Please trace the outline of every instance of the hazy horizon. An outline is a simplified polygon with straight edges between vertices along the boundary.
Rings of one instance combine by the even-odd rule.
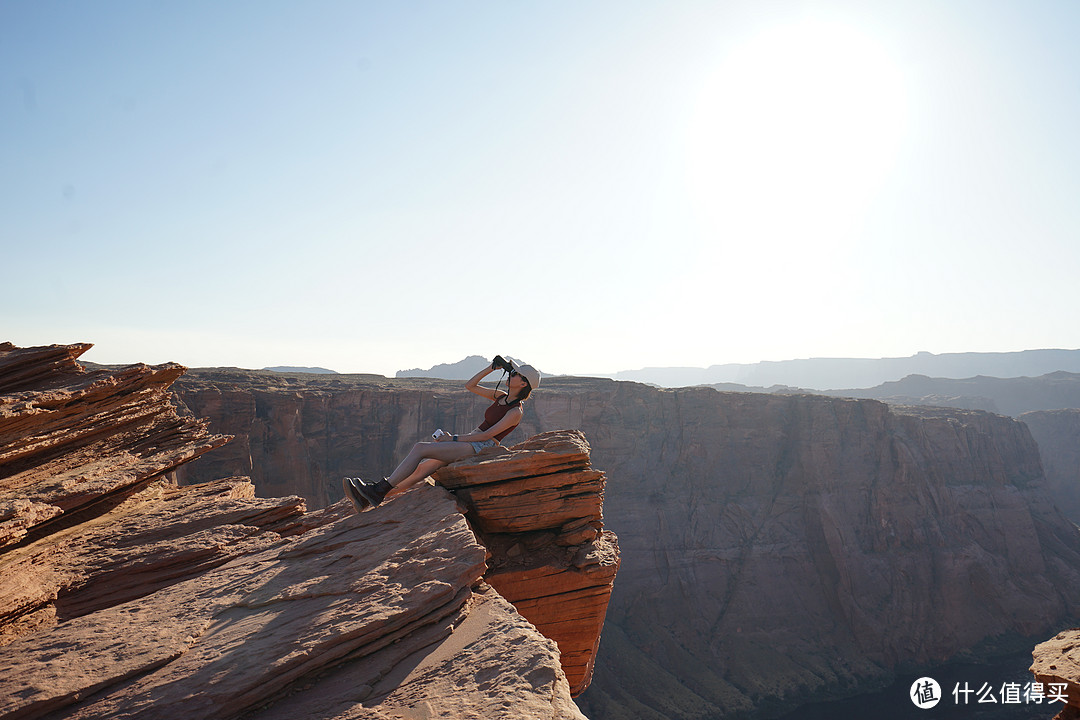
[[[923,351],[906,356],[869,358],[798,358],[752,363],[715,364],[708,366],[653,366],[638,368],[624,368],[614,372],[590,372],[548,373],[545,368],[539,368],[546,376],[589,377],[643,382],[664,387],[681,387],[704,384],[732,384],[750,387],[771,387],[787,385],[816,391],[869,388],[891,380],[900,380],[911,374],[924,374],[918,372],[894,373],[895,368],[907,366],[912,361],[945,362],[951,368],[976,367],[1019,367],[1036,368],[1035,372],[949,372],[930,377],[968,379],[980,374],[1003,378],[1044,375],[1059,370],[1080,374],[1080,357],[1058,364],[1047,364],[1044,356],[1040,359],[1032,356],[1048,353],[1080,353],[1080,348],[1034,348],[1020,351],[1000,353],[949,353],[937,354]],[[418,373],[402,377],[424,377],[438,368],[450,369],[482,356],[470,355],[458,360],[441,362],[425,367],[400,368],[389,374],[365,370],[346,372],[324,366],[304,366],[282,363],[255,368],[231,364],[189,367],[195,369],[232,368],[240,370],[263,370],[281,372],[310,372],[315,374],[372,375],[394,378],[405,371]],[[431,375],[431,377],[466,378],[475,370],[458,367],[458,375]],[[813,377],[819,379],[830,377],[839,382],[821,384],[812,382],[799,385],[796,378],[806,381]],[[707,380],[708,373],[739,371],[741,375],[726,375]],[[127,360],[117,363],[97,363],[104,365],[120,365],[143,362],[139,360]],[[874,378],[871,382],[857,383],[860,378]],[[844,385],[840,378],[850,379],[851,383]]]
[[[17,345],[95,342],[85,359],[100,363],[176,361],[191,367],[296,365],[385,375],[477,354],[508,353],[557,374],[609,374],[639,367],[694,367],[803,358],[862,358],[1080,347],[1074,308],[1080,306],[1080,133],[1080,5],[1066,0],[1003,2],[623,2],[470,5],[321,2],[68,3],[45,1],[0,4],[0,232],[8,274],[0,290],[0,337]]]

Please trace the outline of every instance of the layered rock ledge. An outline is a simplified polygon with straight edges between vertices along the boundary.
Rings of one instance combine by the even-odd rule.
[[[498,448],[442,469],[434,475],[438,483],[453,490],[469,509],[467,514],[479,536],[492,553],[485,579],[545,635],[559,643],[563,666],[574,697],[586,689],[591,679],[595,657],[619,561],[617,537],[602,527],[604,474],[591,468],[589,445],[581,431],[555,431],[540,434],[507,450]]]
[[[309,514],[299,497],[259,499],[247,478],[230,477],[181,488],[166,477],[182,463],[228,440],[208,432],[203,422],[178,416],[168,401],[168,386],[184,369],[175,365],[88,372],[76,361],[89,345],[23,349],[0,344],[0,712],[9,720],[24,718],[342,718],[584,718],[573,702],[557,645],[526,619],[530,612],[568,648],[563,657],[576,689],[586,682],[604,613],[595,600],[610,589],[618,548],[599,526],[600,490],[582,436],[540,437],[517,450],[449,469],[444,480],[459,496],[427,484],[359,516],[343,501]],[[489,515],[514,524],[507,510],[518,500],[555,502],[560,491],[565,498],[588,494],[590,502],[535,514],[546,519],[511,531],[475,531]],[[520,587],[519,611],[491,586]],[[505,504],[482,501],[480,489],[504,488]],[[527,569],[525,580],[504,583],[505,568]],[[575,492],[569,478],[592,477]],[[574,470],[554,472],[572,457]],[[496,540],[488,549],[477,536]],[[596,638],[583,630],[596,624]]]
[[[0,548],[14,544],[43,523],[129,491],[228,441],[227,436],[209,434],[205,422],[179,416],[169,404],[169,386],[185,371],[181,365],[133,365],[118,371],[88,372],[75,360],[92,346],[86,344],[19,349],[8,343],[0,344]]]

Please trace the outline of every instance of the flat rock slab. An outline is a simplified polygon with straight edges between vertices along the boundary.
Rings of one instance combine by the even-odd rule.
[[[60,622],[133,600],[272,544],[281,537],[266,528],[291,525],[290,519],[303,515],[303,502],[300,498],[254,499],[252,484],[245,479],[233,478],[182,489],[160,481],[140,491],[104,513],[70,527],[63,528],[0,555],[0,609],[0,646],[28,632],[42,632],[42,622]],[[39,617],[33,628],[17,621],[32,614]]]
[[[298,692],[261,712],[253,713],[244,720],[293,720],[298,717],[315,717],[333,720],[360,718],[395,718],[515,720],[538,718],[557,720],[586,720],[571,699],[553,642],[542,635],[497,593],[489,590],[474,594],[461,614],[419,630],[416,644],[391,646],[378,656],[365,657],[343,665],[321,678],[318,684]],[[416,651],[422,637],[438,637],[438,641]],[[384,666],[392,654],[396,664],[388,671]]]
[[[24,637],[0,649],[0,713],[6,718],[230,718],[263,706],[297,682],[340,664],[350,654],[372,657],[409,633],[459,612],[484,572],[486,551],[476,541],[452,499],[442,489],[428,488],[397,499],[379,512],[344,518],[294,538],[283,538],[270,547],[136,600],[60,623],[48,633]],[[358,676],[357,685],[371,684]]]

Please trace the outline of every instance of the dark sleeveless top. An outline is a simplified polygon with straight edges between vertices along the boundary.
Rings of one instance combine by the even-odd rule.
[[[498,423],[513,408],[520,404],[516,403],[508,405],[501,405],[497,399],[486,410],[484,416],[484,422],[479,425],[479,430],[483,431],[489,429]],[[493,437],[499,442],[516,428],[516,424]]]

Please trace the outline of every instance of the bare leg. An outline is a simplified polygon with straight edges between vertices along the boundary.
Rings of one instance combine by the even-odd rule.
[[[448,442],[418,442],[406,457],[387,479],[390,485],[404,490],[427,476],[437,468],[454,461],[474,455],[471,444],[464,442]]]
[[[432,459],[425,459],[420,461],[415,471],[396,485],[387,496],[395,495],[408,489],[428,477],[440,468],[448,464],[443,461]]]

